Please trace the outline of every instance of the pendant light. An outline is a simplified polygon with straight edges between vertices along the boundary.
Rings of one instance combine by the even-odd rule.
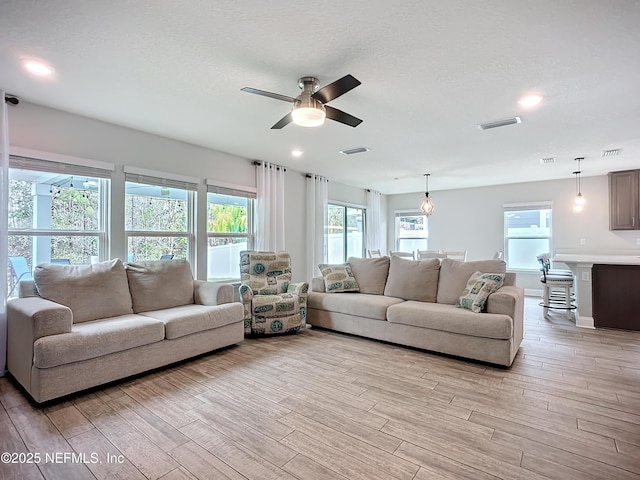
[[[420,210],[424,215],[429,216],[434,212],[435,208],[434,204],[429,196],[428,181],[430,174],[424,174],[425,178],[425,196],[420,206]]]
[[[575,213],[579,213],[583,211],[585,200],[581,192],[581,179],[580,174],[581,176],[580,162],[585,159],[583,157],[579,157],[574,160],[578,162],[578,167],[577,171],[572,172],[576,177],[576,195],[574,200],[573,211]]]

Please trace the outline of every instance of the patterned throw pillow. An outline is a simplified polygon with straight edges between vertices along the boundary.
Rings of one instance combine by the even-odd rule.
[[[348,263],[334,265],[326,264],[319,264],[318,267],[320,270],[324,279],[326,293],[349,292],[359,292],[360,290],[359,286],[353,274],[349,263]]]
[[[484,273],[477,271],[470,276],[470,277],[464,290],[454,306],[468,309],[474,312],[478,313],[482,311],[485,305],[488,296],[497,290],[503,285],[505,274],[491,273]]]

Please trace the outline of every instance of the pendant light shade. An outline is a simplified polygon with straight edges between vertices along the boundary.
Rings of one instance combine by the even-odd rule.
[[[420,210],[424,215],[429,216],[434,212],[435,206],[429,196],[428,181],[430,174],[425,174],[425,195],[420,206]]]
[[[581,181],[580,174],[581,176],[580,162],[585,159],[583,157],[579,157],[574,160],[578,162],[578,170],[573,172],[576,179],[576,195],[574,199],[573,210],[574,213],[579,213],[583,211],[586,201],[584,197],[581,192]]]

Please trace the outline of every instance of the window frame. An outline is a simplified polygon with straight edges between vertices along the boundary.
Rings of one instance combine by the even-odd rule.
[[[508,203],[503,205],[503,215],[504,243],[503,247],[504,255],[504,260],[509,271],[529,273],[540,271],[538,267],[534,268],[511,267],[509,263],[509,257],[510,253],[509,244],[509,240],[547,240],[549,245],[548,252],[553,250],[553,201],[540,201],[538,202],[530,202]],[[509,212],[537,211],[540,212],[549,210],[549,218],[548,225],[549,235],[508,235],[508,221],[507,216]],[[545,252],[536,252],[533,257],[536,255]]]
[[[362,218],[362,246],[359,258],[366,258],[366,229],[367,225],[366,218],[367,211],[365,206],[333,201],[329,200],[327,203],[327,224],[329,217],[329,209],[332,207],[339,207],[343,209],[343,215],[342,217],[344,226],[342,235],[343,263],[347,262],[348,257],[353,256],[348,250],[348,238],[346,225],[347,223],[347,209],[355,209],[360,210]],[[329,231],[329,226],[328,223],[325,232],[325,242],[327,258],[329,258],[329,243],[328,239]]]
[[[48,155],[41,152],[22,151],[16,148],[17,151],[9,155],[9,170],[39,172],[37,173],[75,177],[80,181],[84,177],[98,180],[99,203],[98,228],[90,230],[54,229],[50,228],[7,228],[7,237],[47,237],[51,238],[60,237],[96,237],[98,242],[97,260],[102,261],[106,259],[109,251],[109,232],[108,228],[111,209],[110,201],[112,176],[115,167],[111,164],[78,158]],[[33,184],[56,186],[56,182],[37,182],[34,179]],[[41,261],[32,257],[32,268]]]
[[[415,240],[424,239],[425,243],[424,247],[420,248],[425,250],[428,249],[429,239],[429,225],[428,216],[425,215],[420,211],[416,209],[399,209],[394,211],[394,240],[395,250],[400,251],[409,251],[407,250],[402,250],[400,244],[400,240]],[[400,234],[399,219],[401,217],[407,217],[405,216],[423,217],[423,222],[426,228],[424,229],[426,234],[424,237],[400,237],[399,232]]]
[[[124,214],[124,231],[127,256],[129,255],[129,239],[137,237],[166,238],[186,238],[187,250],[185,258],[191,265],[195,265],[196,251],[196,238],[195,231],[197,194],[198,180],[161,172],[153,172],[132,167],[124,166],[125,175],[124,188],[125,206],[127,195],[127,183],[133,183],[171,189],[182,190],[186,192],[186,231],[130,230],[126,228],[127,223],[126,208]]]
[[[255,239],[256,192],[237,186],[224,185],[219,182],[207,180],[206,216],[208,221],[210,204],[209,199],[209,194],[218,194],[233,197],[246,199],[247,203],[247,227],[246,232],[211,232],[207,224],[206,230],[207,244],[207,264],[208,266],[209,254],[208,248],[209,240],[219,238],[225,239],[246,238],[247,250],[253,250]],[[239,281],[241,276],[234,278],[214,281],[219,282]],[[209,282],[209,273],[207,268],[207,279]]]

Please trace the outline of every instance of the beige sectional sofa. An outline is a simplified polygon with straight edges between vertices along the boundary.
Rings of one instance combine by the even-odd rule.
[[[242,303],[234,302],[234,290],[232,286],[193,280],[189,264],[184,260],[158,261],[124,264],[118,259],[91,265],[66,265],[44,264],[36,267],[33,281],[20,282],[20,297],[9,301],[7,305],[8,339],[7,362],[8,371],[38,403],[46,401],[205,353],[242,341],[244,336]]]
[[[351,272],[353,279],[340,279],[341,274],[333,272],[331,266],[326,266],[323,277],[314,277],[308,297],[307,322],[314,326],[423,349],[510,367],[513,361],[523,337],[524,289],[515,286],[515,274],[506,272],[506,264],[501,260],[488,260],[472,262],[461,262],[450,259],[411,261],[396,256],[366,259],[350,258],[347,265],[347,275]],[[476,293],[467,284],[480,285],[469,280],[475,272],[504,274],[502,286],[487,297],[479,313],[455,305],[462,296],[462,304]]]

